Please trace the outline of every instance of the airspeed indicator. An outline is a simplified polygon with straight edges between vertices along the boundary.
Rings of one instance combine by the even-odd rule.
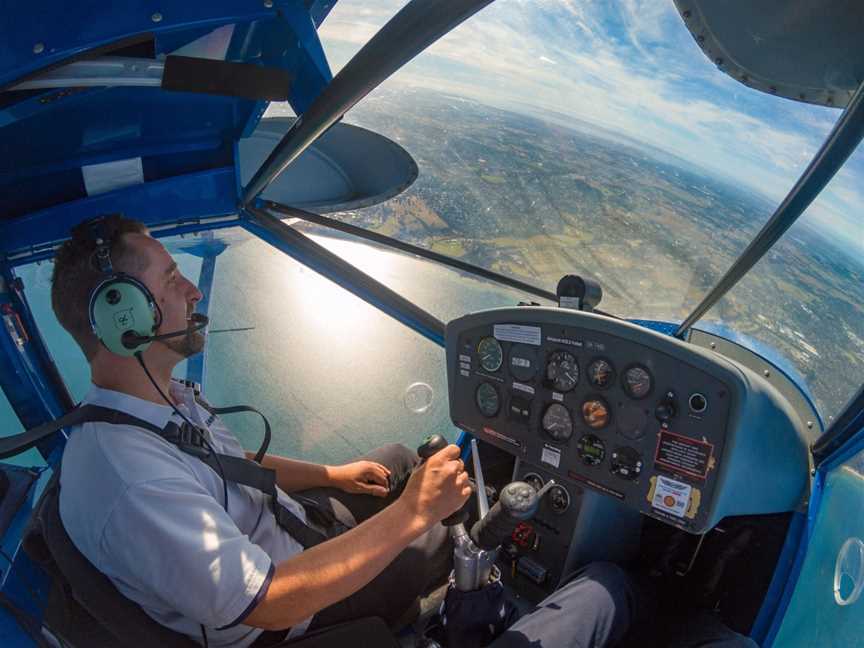
[[[486,337],[481,339],[477,347],[477,353],[479,357],[481,367],[488,372],[495,372],[501,367],[503,360],[503,351],[499,342],[493,337]]]

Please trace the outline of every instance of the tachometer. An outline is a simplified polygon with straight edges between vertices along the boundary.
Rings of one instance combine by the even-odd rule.
[[[652,377],[648,369],[640,365],[633,365],[624,372],[623,385],[625,390],[632,398],[637,399],[643,398],[649,394],[652,388]]]
[[[593,429],[600,429],[606,427],[610,420],[610,409],[606,401],[598,397],[594,397],[584,402],[581,407],[581,411],[583,420],[587,426]]]
[[[495,372],[501,367],[503,360],[503,351],[499,342],[493,337],[485,337],[479,341],[477,348],[477,353],[479,357],[481,367],[488,372]]]
[[[563,442],[568,440],[572,436],[573,428],[573,422],[569,412],[565,406],[559,403],[552,403],[546,410],[542,418],[542,428],[548,435],[557,441]]]
[[[601,358],[592,361],[587,370],[587,378],[591,385],[599,389],[606,389],[614,380],[614,370],[610,362]]]
[[[497,391],[494,386],[485,382],[479,385],[476,391],[475,398],[476,403],[481,413],[487,417],[492,417],[496,415],[500,408],[500,399]]]
[[[572,390],[578,382],[579,376],[579,365],[574,355],[565,351],[556,351],[549,357],[546,367],[546,380],[556,390],[560,392],[566,392]]]

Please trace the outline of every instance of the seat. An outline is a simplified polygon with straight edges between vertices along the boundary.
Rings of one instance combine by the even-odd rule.
[[[54,583],[45,617],[46,626],[55,634],[76,646],[98,648],[121,645],[167,648],[190,648],[200,645],[185,635],[172,631],[153,620],[136,604],[121,594],[109,579],[92,565],[76,548],[63,526],[59,512],[59,469],[50,480],[34,510],[24,541],[24,549],[30,558],[40,565],[53,577]],[[284,643],[294,648],[334,648],[357,642],[358,637],[362,639],[361,645],[399,647],[383,620],[376,618],[365,618],[318,631]]]

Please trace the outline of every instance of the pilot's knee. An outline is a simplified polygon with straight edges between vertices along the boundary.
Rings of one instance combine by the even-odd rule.
[[[588,564],[578,571],[575,576],[589,579],[602,585],[607,589],[614,591],[623,591],[630,590],[632,586],[631,580],[625,570],[615,563],[602,561],[597,561]]]
[[[607,607],[617,615],[623,614],[628,618],[633,614],[635,605],[633,584],[626,571],[615,563],[598,561],[590,563],[572,574],[565,582],[561,589],[570,589],[577,596],[591,598],[598,606]]]
[[[419,461],[416,451],[398,443],[393,443],[380,446],[367,457],[386,466],[397,480],[408,474],[416,465]]]

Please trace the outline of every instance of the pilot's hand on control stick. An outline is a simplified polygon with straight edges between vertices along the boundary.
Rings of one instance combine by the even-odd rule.
[[[426,461],[413,471],[399,500],[403,504],[408,507],[409,511],[426,525],[430,527],[461,508],[472,492],[467,473],[460,458],[461,449],[452,443],[430,457]]]

